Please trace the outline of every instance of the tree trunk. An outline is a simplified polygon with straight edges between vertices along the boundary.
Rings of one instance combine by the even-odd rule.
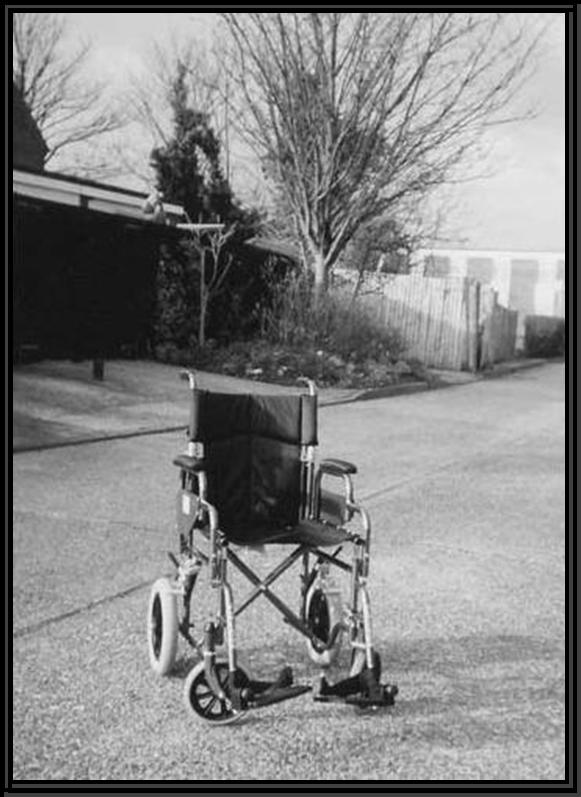
[[[206,321],[208,301],[207,288],[205,278],[205,251],[203,248],[201,252],[200,273],[200,313],[199,322],[198,345],[203,349],[205,345],[205,337]]]
[[[207,314],[207,297],[203,297],[200,304],[199,332],[198,337],[198,344],[200,348],[204,348],[206,340],[205,339],[206,322]]]
[[[327,272],[324,255],[320,250],[313,255],[312,265],[314,276],[314,280],[313,289],[315,300],[318,301],[324,296],[327,290]]]

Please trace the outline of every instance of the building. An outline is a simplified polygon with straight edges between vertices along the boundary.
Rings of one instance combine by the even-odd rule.
[[[175,224],[184,220],[183,208],[165,204],[167,224],[158,224],[144,212],[147,198],[145,194],[43,170],[47,147],[18,90],[13,85],[13,166],[12,181],[13,215],[12,282],[13,308],[13,351],[16,359],[25,348],[33,348],[45,356],[102,357],[116,353],[124,343],[137,348],[147,340],[155,298],[155,280],[160,244],[181,234]]]
[[[548,316],[565,318],[565,257],[563,252],[550,252],[453,249],[421,249],[416,256],[416,271],[427,276],[468,277],[485,284],[490,284],[497,291],[499,304],[519,312],[519,320],[517,330],[517,346],[522,343],[525,319],[529,315]]]
[[[24,100],[21,92],[15,84],[13,84],[12,117],[12,160],[13,168],[20,168],[41,171],[44,167],[44,162],[48,148]]]

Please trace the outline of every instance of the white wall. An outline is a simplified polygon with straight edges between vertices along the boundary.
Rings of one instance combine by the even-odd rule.
[[[415,256],[415,268],[421,273],[437,273],[441,268],[443,276],[473,276],[481,281],[490,283],[498,293],[499,304],[518,310],[521,314],[533,314],[564,317],[565,313],[564,282],[564,267],[565,257],[563,252],[506,251],[494,250],[440,249],[426,249],[418,250]],[[518,270],[524,292],[520,299],[515,285]],[[526,267],[530,267],[531,278],[529,287],[526,284]],[[478,261],[481,261],[483,277],[478,274]],[[430,258],[434,258],[434,262],[430,266]]]

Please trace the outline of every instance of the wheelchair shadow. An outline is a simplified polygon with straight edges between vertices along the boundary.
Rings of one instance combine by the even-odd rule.
[[[518,664],[526,665],[535,662],[564,661],[564,642],[532,636],[506,635],[468,635],[460,637],[441,637],[402,639],[376,644],[382,659],[383,677],[388,679],[397,676],[413,680],[413,673],[425,673],[433,677],[454,679],[482,667],[511,667]],[[244,662],[253,661],[261,663],[260,670],[278,668],[289,664],[301,674],[318,672],[309,660],[302,641],[293,640],[274,650],[261,647],[241,649]],[[201,661],[201,656],[188,652],[179,654],[170,677],[183,680],[195,664]],[[349,667],[349,652],[344,645],[338,659],[331,669],[331,673]]]
[[[168,677],[174,680],[185,680],[191,670],[201,661],[201,657],[189,655],[179,655],[177,658]]]
[[[399,684],[399,693],[392,711],[392,721],[399,724],[400,739],[409,738],[446,747],[467,747],[478,748],[503,739],[511,744],[517,739],[529,739],[533,732],[537,741],[563,738],[564,728],[565,685],[564,645],[561,640],[522,635],[504,635],[500,634],[398,641],[385,649],[383,672],[385,678]]]
[[[313,702],[308,693],[291,702],[293,712],[298,711],[308,717],[309,722],[344,723],[346,711],[350,713],[356,725],[389,717],[389,732],[402,740],[412,737],[415,741],[434,743],[449,747],[482,746],[508,733],[526,737],[529,732],[532,717],[539,737],[554,738],[563,732],[564,680],[564,649],[562,641],[532,636],[499,634],[450,637],[403,639],[377,644],[382,660],[382,682],[398,684],[399,692],[393,707],[377,710],[358,709],[338,703],[326,704]],[[297,682],[315,681],[319,671],[309,660],[299,638],[276,649],[248,648],[242,650],[243,658],[260,664],[259,672],[248,672],[255,677],[265,677],[265,670],[274,671],[286,662],[292,665]],[[258,722],[263,727],[277,726],[285,719],[284,703],[269,708],[249,712],[240,725],[244,727]],[[328,671],[328,679],[333,682],[345,676],[349,668],[349,652],[346,645],[336,663]],[[199,658],[180,656],[171,677],[183,680]],[[540,724],[543,730],[539,733],[539,716],[546,716]]]
[[[394,672],[407,680],[428,678],[460,684],[476,678],[505,679],[511,682],[518,679],[523,683],[536,679],[541,672],[564,669],[564,642],[556,639],[519,635],[475,635],[452,638],[436,638],[398,641],[387,647],[384,656],[384,673]]]
[[[415,740],[449,746],[480,746],[499,739],[504,733],[527,737],[533,721],[539,737],[554,738],[562,734],[565,690],[564,669],[564,647],[561,640],[522,635],[501,634],[409,639],[377,644],[382,660],[382,682],[397,684],[400,690],[393,707],[377,711],[356,709],[338,704],[310,704],[308,711],[309,721],[343,721],[345,711],[352,711],[354,723],[375,722],[382,717],[389,717],[389,730],[402,739],[412,736]],[[343,651],[336,665],[329,670],[329,680],[335,680],[344,676],[349,664],[348,651]],[[317,671],[307,665],[306,671],[313,678]],[[275,718],[263,716],[263,721],[276,722]],[[303,698],[305,707],[309,705],[308,695]],[[293,650],[296,659],[301,651]],[[299,678],[303,667],[296,669]]]
[[[558,640],[531,636],[498,634],[500,635],[467,635],[460,637],[443,637],[395,640],[384,645],[383,657],[389,665],[403,671],[433,669],[439,672],[452,674],[468,667],[523,663],[530,661],[544,661],[562,657],[564,650],[564,643]]]

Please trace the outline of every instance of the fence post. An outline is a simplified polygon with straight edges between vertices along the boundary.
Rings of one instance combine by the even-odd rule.
[[[473,354],[473,372],[477,372],[480,369],[482,342],[480,318],[481,312],[481,284],[478,282],[474,282],[474,302],[475,308],[473,326],[474,333]]]
[[[104,381],[104,358],[95,358],[92,362],[92,374],[94,379],[100,381]]]

